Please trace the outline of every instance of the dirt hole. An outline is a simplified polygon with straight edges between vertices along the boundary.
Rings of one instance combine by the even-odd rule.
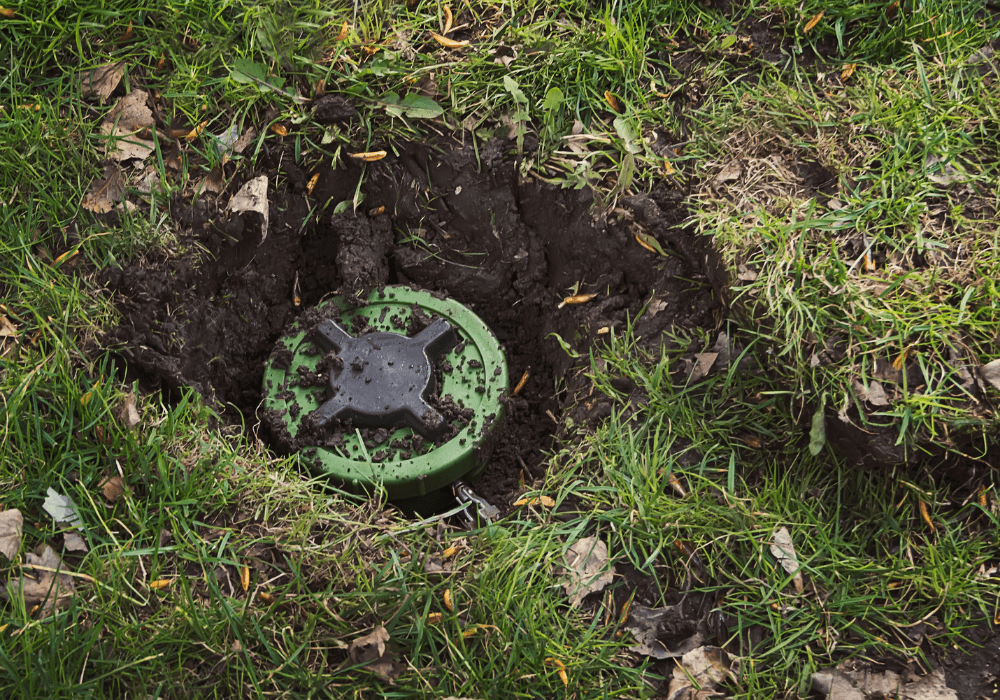
[[[632,197],[610,211],[597,206],[590,190],[562,189],[519,175],[516,160],[505,156],[506,143],[409,145],[381,162],[308,170],[295,164],[292,154],[275,152],[261,164],[262,173],[228,172],[229,187],[219,198],[175,199],[172,208],[177,237],[169,246],[106,274],[124,321],[106,335],[105,344],[116,348],[147,391],[163,390],[174,399],[180,387],[193,387],[215,404],[224,418],[257,428],[264,363],[286,325],[332,292],[357,297],[382,284],[408,284],[448,295],[474,310],[495,332],[505,351],[513,385],[527,372],[528,380],[512,402],[491,463],[476,488],[483,496],[503,505],[518,488],[520,474],[537,479],[561,417],[572,407],[576,419],[595,424],[611,411],[609,399],[580,391],[582,364],[572,359],[552,333],[581,353],[633,321],[636,335],[656,344],[667,328],[709,324],[716,297],[704,271],[705,251],[681,227],[684,193],[662,187],[648,196]],[[247,179],[263,173],[269,175],[269,226],[263,243],[259,214],[226,211],[227,200]],[[651,252],[636,240],[636,233],[652,235],[671,256]],[[589,302],[559,306],[572,293],[597,295]],[[352,201],[358,191],[364,196],[360,205],[334,215],[338,203]],[[655,296],[657,313],[639,314]],[[300,304],[294,300],[297,276]]]

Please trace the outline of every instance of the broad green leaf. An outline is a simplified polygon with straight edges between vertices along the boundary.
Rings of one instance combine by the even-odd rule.
[[[413,94],[408,94],[401,101],[397,93],[390,92],[382,96],[380,101],[390,115],[397,117],[418,118],[434,118],[443,114],[443,109],[429,97]]]
[[[629,153],[637,153],[642,150],[642,146],[639,142],[639,138],[632,126],[626,118],[619,116],[614,119],[613,124],[617,134],[625,142],[626,148]]]
[[[553,87],[548,90],[542,104],[543,108],[544,109],[549,112],[553,112],[559,109],[565,99],[563,93],[558,87]]]
[[[261,91],[268,91],[272,88],[279,90],[283,88],[284,80],[276,76],[268,76],[266,67],[248,59],[236,59],[229,76],[237,82],[256,84]]]
[[[513,78],[509,76],[504,76],[504,81],[503,79],[505,89],[512,95],[515,101],[521,104],[527,104],[528,100],[524,94],[520,89],[517,82]]]

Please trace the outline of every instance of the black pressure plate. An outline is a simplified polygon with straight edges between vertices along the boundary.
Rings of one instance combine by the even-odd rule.
[[[456,333],[446,320],[438,318],[412,338],[393,332],[377,332],[354,338],[332,320],[322,321],[315,329],[315,340],[324,351],[337,353],[338,358],[329,374],[331,397],[310,414],[309,421],[321,428],[334,419],[351,420],[359,426],[392,428],[407,425],[425,438],[433,440],[439,437],[447,427],[444,417],[428,404],[427,399],[436,390],[433,363],[458,344]]]

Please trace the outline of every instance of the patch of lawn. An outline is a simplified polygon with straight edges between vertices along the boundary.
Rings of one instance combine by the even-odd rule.
[[[653,694],[663,668],[630,651],[624,604],[643,583],[642,603],[654,608],[697,596],[717,626],[714,640],[742,658],[730,694],[746,698],[805,695],[812,671],[850,656],[890,654],[926,665],[926,651],[962,643],[968,626],[996,614],[996,502],[990,478],[956,489],[930,472],[864,471],[828,452],[808,453],[810,418],[844,412],[866,429],[888,429],[906,456],[930,448],[983,457],[994,419],[974,371],[997,353],[997,63],[984,51],[999,33],[980,3],[928,2],[890,17],[884,3],[748,4],[730,16],[698,3],[455,3],[451,39],[469,45],[447,49],[429,34],[446,29],[443,3],[105,5],[22,3],[0,25],[0,203],[0,507],[25,515],[21,547],[0,575],[6,585],[29,573],[27,553],[44,542],[55,545],[76,586],[65,607],[48,616],[15,597],[0,608],[0,683],[4,697],[306,695],[638,697]],[[595,433],[557,446],[545,479],[524,488],[554,498],[556,507],[527,505],[502,522],[471,532],[401,517],[378,499],[358,499],[302,475],[294,457],[276,461],[248,429],[229,428],[190,390],[139,397],[137,426],[120,417],[127,391],[120,364],[95,341],[116,312],[100,290],[99,270],[139,255],[179,253],[168,203],[222,163],[218,135],[259,129],[239,163],[249,171],[282,152],[304,167],[337,167],[349,154],[448,135],[509,138],[522,172],[567,187],[594,186],[604,204],[664,182],[691,193],[684,203],[698,232],[712,236],[732,280],[731,302],[743,323],[724,326],[739,344],[729,366],[700,381],[687,381],[681,353],[706,347],[715,331],[666,339],[681,352],[643,350],[628,334],[595,355],[594,390],[615,395],[611,377],[629,377],[649,402],[615,416]],[[95,216],[80,204],[100,173],[108,139],[98,127],[123,92],[148,89],[167,129],[150,159],[162,186],[114,218]],[[569,545],[587,535],[607,542],[612,561],[632,569],[579,608],[569,607],[558,573]],[[49,487],[76,502],[88,552],[63,551],[69,531],[41,508]],[[122,60],[124,86],[107,102],[82,98],[79,73]],[[319,124],[306,102],[323,91],[350,98],[360,114],[351,124]],[[383,627],[392,684],[358,656],[352,642]],[[791,532],[806,584],[801,593],[770,549],[777,528]],[[768,16],[779,18],[763,35],[781,61],[766,64],[741,39]],[[117,477],[124,491],[111,497],[105,486]]]

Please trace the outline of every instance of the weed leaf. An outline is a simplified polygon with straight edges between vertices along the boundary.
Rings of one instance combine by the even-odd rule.
[[[508,75],[503,78],[503,81],[505,90],[514,98],[515,102],[523,105],[527,105],[528,101],[526,97],[519,87],[518,82]]]
[[[809,447],[809,451],[812,456],[817,456],[820,452],[825,444],[826,439],[825,420],[825,395],[819,407],[813,415],[811,423]]]
[[[436,118],[442,114],[444,110],[431,98],[411,93],[400,100],[398,94],[390,92],[383,96],[380,101],[390,115],[397,117],[428,119]]]

